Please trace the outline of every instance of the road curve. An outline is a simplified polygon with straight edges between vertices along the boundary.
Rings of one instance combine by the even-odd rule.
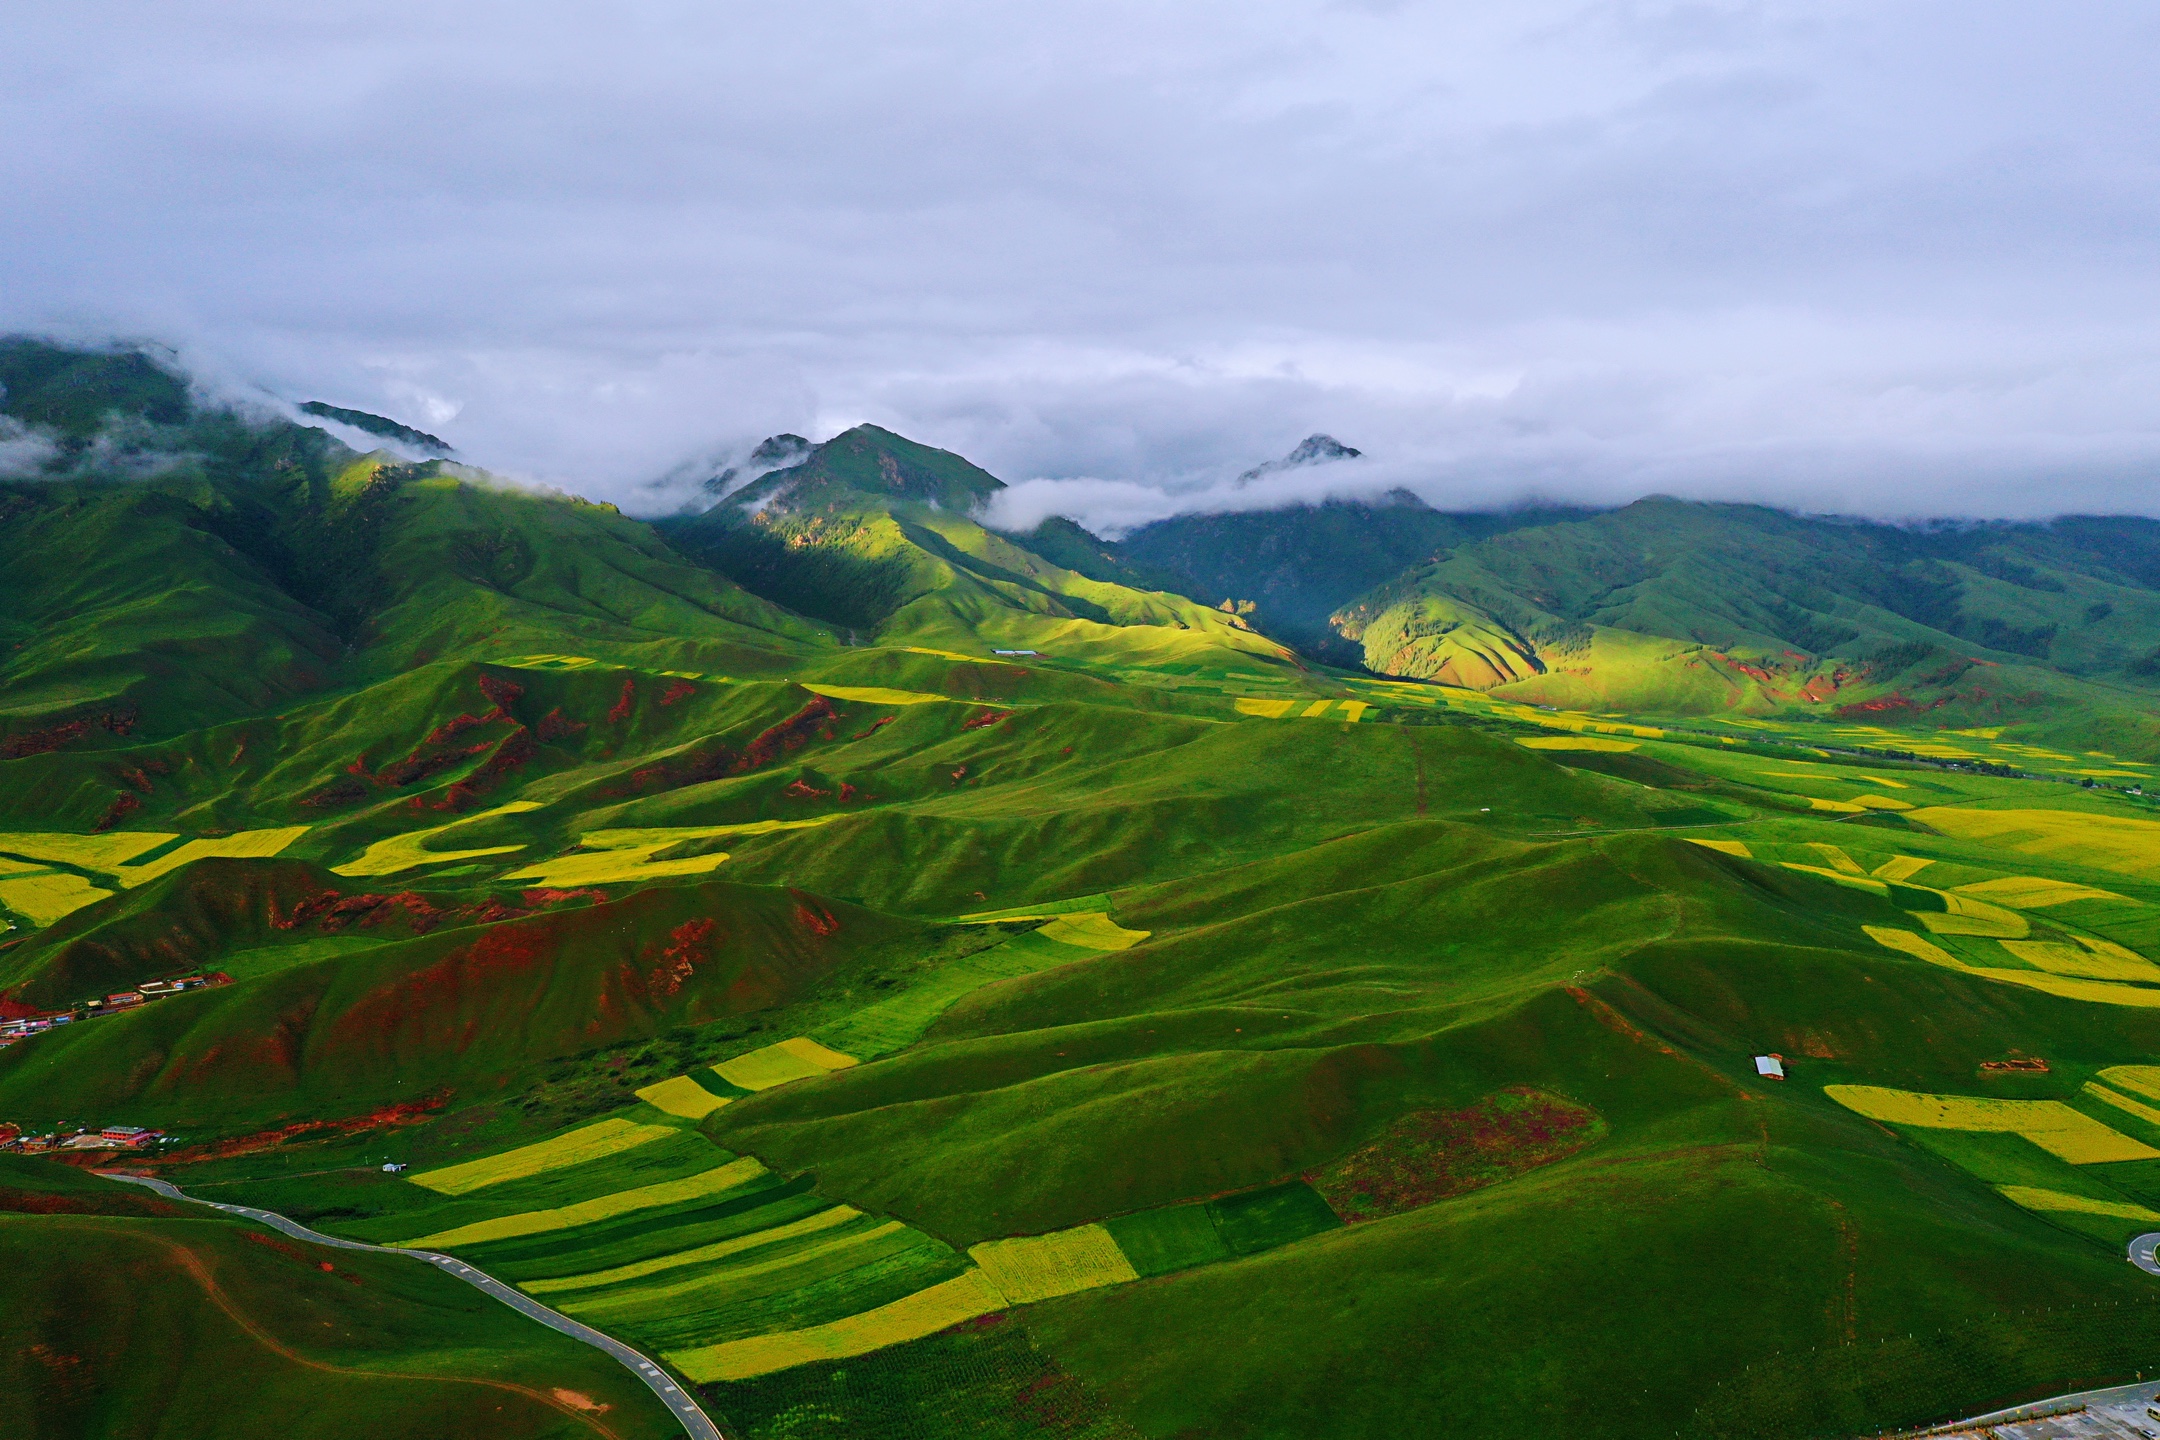
[[[259,1222],[299,1240],[333,1248],[399,1255],[429,1263],[548,1327],[604,1351],[633,1372],[673,1412],[693,1440],[726,1440],[723,1434],[688,1391],[684,1390],[662,1369],[638,1351],[601,1332],[565,1316],[462,1261],[440,1253],[357,1242],[315,1231],[279,1214],[255,1208],[205,1200],[190,1196],[164,1180],[115,1172],[99,1172],[108,1178],[146,1187],[170,1199],[200,1204]]]
[[[2139,1235],[2131,1240],[2128,1247],[2128,1259],[2133,1265],[2151,1274],[2160,1275],[2160,1259],[2156,1259],[2156,1247],[2160,1247],[2160,1232],[2150,1232]]]

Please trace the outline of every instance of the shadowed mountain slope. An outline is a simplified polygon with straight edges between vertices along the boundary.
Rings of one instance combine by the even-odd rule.
[[[1266,671],[1290,658],[1237,619],[1180,596],[1067,568],[967,518],[969,509],[1003,487],[1001,481],[949,453],[918,445],[872,426],[859,426],[813,449],[805,461],[761,478],[700,516],[660,523],[670,541],[758,595],[879,641],[960,648],[984,640],[999,648],[1102,661],[1138,650],[1151,665],[1184,667],[1192,672]],[[1098,574],[1119,574],[1118,567],[1090,566]]]

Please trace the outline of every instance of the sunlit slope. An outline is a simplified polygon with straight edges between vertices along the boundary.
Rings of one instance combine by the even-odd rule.
[[[2118,518],[1922,531],[1802,519],[1754,507],[1700,505],[1655,499],[1597,516],[1523,528],[1455,548],[1343,607],[1335,621],[1377,671],[1469,684],[1543,702],[1659,713],[1841,709],[1942,726],[2022,722],[2074,730],[2110,720],[2131,724],[2151,750],[2146,711],[2160,607],[2152,523]]]
[[[1868,947],[1865,926],[1905,918],[1890,898],[1659,837],[1517,848],[1427,822],[1312,851],[1297,871],[1274,865],[1119,900],[1122,923],[1160,927],[1146,944],[989,989],[955,1007],[916,1051],[807,1085],[737,1101],[705,1122],[722,1142],[792,1165],[815,1153],[827,1192],[898,1214],[963,1245],[984,1234],[1032,1233],[1309,1171],[1405,1109],[1459,1107],[1503,1083],[1535,1085],[1589,1103],[1612,1131],[1591,1153],[1512,1184],[1152,1286],[1096,1289],[1030,1313],[1030,1329],[1148,1433],[1175,1433],[1206,1415],[1238,1414],[1240,1433],[1353,1429],[1357,1417],[1437,1426],[1471,1388],[1498,1423],[1598,1406],[1600,1434],[1786,1434],[1789,1426],[1926,1418],[1910,1405],[1957,1404],[1954,1373],[1886,1353],[1908,1388],[1862,1405],[1813,1393],[1801,1370],[1752,1417],[1727,1392],[1753,1356],[1827,1348],[1920,1325],[2143,1293],[2119,1259],[2001,1197],[1822,1099],[1819,1087],[1865,1069],[1923,1090],[1973,1089],[1977,1065],[2015,1042],[2074,1077],[2160,1040],[2152,1010],[2075,1004]],[[1364,1383],[1283,1387],[1236,1334]],[[1676,1321],[1650,1349],[1612,1328],[1620,1315],[1654,1310]],[[1804,1082],[1782,1088],[1754,1079],[1750,1055],[1780,1051]],[[1435,1273],[1462,1289],[1444,1327],[1428,1320]],[[1528,895],[1566,896],[1567,927],[1542,924]],[[2147,1123],[2114,1107],[2084,1102],[2126,1135]],[[1243,916],[1182,929],[1205,913]],[[1705,1277],[1703,1253],[1731,1260]]]
[[[916,1051],[803,1088],[736,1103],[708,1122],[722,1142],[798,1166],[814,1151],[826,1184],[971,1243],[1001,1233],[1030,1233],[1267,1182],[1321,1162],[1434,1084],[1440,1054],[1512,1049],[1557,1025],[1574,1039],[1546,1035],[1537,1045],[1578,1044],[1595,1032],[1557,992],[1570,981],[1663,949],[1758,943],[1775,935],[1851,945],[1789,902],[1766,904],[1694,846],[1636,837],[1532,845],[1484,837],[1443,822],[1413,821],[1321,847],[1310,856],[1320,874],[1266,862],[1252,867],[1257,885],[1226,891],[1234,873],[1202,883],[1226,901],[1215,923],[1175,930],[1159,921],[1147,895],[1119,901],[1119,922],[1154,932],[1146,943],[982,990],[952,1007]],[[1512,1076],[1587,1097],[1583,1076]],[[1543,911],[1565,894],[1575,923],[1555,935]],[[1511,1078],[1495,1071],[1475,1082],[1492,1090]],[[1344,869],[1363,872],[1366,883],[1344,885]],[[1522,1031],[1522,1006],[1540,1007]]]
[[[392,1257],[317,1250],[46,1161],[0,1156],[0,1371],[9,1389],[13,1434],[149,1436],[176,1432],[235,1440],[270,1433],[313,1439],[383,1433],[481,1433],[521,1437],[664,1437],[675,1423],[643,1387],[614,1361],[489,1302],[427,1266]]]
[[[1577,511],[1517,510],[1488,515],[1438,512],[1404,491],[1371,503],[1334,500],[1277,510],[1175,516],[1143,526],[1106,550],[1111,560],[1145,567],[1166,577],[1169,587],[1213,604],[1229,599],[1254,604],[1252,620],[1268,632],[1329,663],[1357,665],[1361,651],[1330,626],[1328,617],[1345,604],[1442,552],[1509,530],[1579,516]]]
[[[1656,796],[1596,777],[1575,776],[1511,745],[1468,731],[1210,721],[1059,706],[1024,712],[884,770],[908,804],[888,806],[809,832],[773,836],[733,860],[742,877],[790,874],[817,888],[850,888],[898,909],[951,913],[1091,892],[1283,853],[1423,813],[1463,817],[1497,831],[1649,826],[1720,818],[1681,799]],[[874,784],[880,771],[835,768],[834,776]],[[896,749],[912,740],[903,720],[885,732]]]
[[[2160,1208],[2135,1147],[2160,1148],[2138,1063],[2160,1040],[2144,969],[2160,904],[2133,800],[2057,785],[1676,736],[1655,727],[1493,707],[1444,725],[1201,707],[1129,709],[1069,697],[1028,704],[1025,675],[870,650],[834,705],[789,763],[596,805],[563,797],[432,838],[450,852],[526,840],[550,864],[560,804],[622,832],[759,824],[757,808],[801,804],[812,823],[717,835],[726,870],[970,923],[904,933],[882,956],[837,964],[731,1018],[576,1062],[626,1067],[643,1102],[582,1122],[562,1170],[528,1175],[501,1112],[461,1106],[515,1066],[448,1071],[445,1117],[370,1142],[429,1160],[415,1183],[300,1148],[260,1163],[293,1175],[236,1191],[393,1239],[437,1235],[669,1353],[746,1436],[788,1434],[780,1418],[812,1394],[839,1425],[874,1433],[917,1422],[907,1395],[956,1375],[937,1426],[964,1425],[1042,1392],[1139,1435],[1229,1423],[1231,1434],[1442,1427],[1469,1394],[1526,1434],[1562,1412],[1609,1436],[1806,1434],[1912,1423],[2066,1376],[2146,1321],[2067,1305],[2143,1295],[2116,1232]],[[2023,1156],[1983,1149],[2022,1137],[1882,1126],[1834,1097],[1851,1087],[2068,1105],[2112,1148]],[[1000,678],[987,701],[936,696],[938,665]],[[1335,1214],[1341,1174],[1381,1174],[1378,1210]],[[514,1177],[446,1198],[422,1182],[468,1164]],[[585,1139],[607,1124],[669,1135],[603,1156]],[[1358,1385],[1281,1382],[1292,1355]],[[1876,1343],[1965,1325],[1934,1350]],[[1755,1078],[1752,1055],[1783,1054],[1785,1084]],[[1434,1276],[1453,1286],[1445,1325],[1431,1322]],[[1653,1344],[1637,1333],[1640,1313],[1670,1317]],[[1563,1143],[1534,1127],[1565,1118],[1581,1135]],[[461,862],[499,875],[526,853]],[[461,1122],[500,1138],[461,1150]],[[1981,1067],[2037,1054],[2047,1071]],[[1378,1170],[1359,1158],[1409,1136]]]
[[[1288,662],[1282,647],[1253,633],[1233,617],[1181,596],[1100,580],[1057,565],[965,517],[969,505],[1003,487],[1000,482],[956,457],[864,425],[816,448],[802,465],[774,473],[695,518],[662,526],[671,541],[759,594],[853,632],[892,642],[963,648],[1037,649],[1062,658],[1188,671],[1262,670]]]

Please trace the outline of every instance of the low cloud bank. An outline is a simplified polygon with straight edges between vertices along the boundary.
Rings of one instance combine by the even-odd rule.
[[[493,9],[393,0],[303,25],[283,6],[240,0],[208,27],[185,8],[90,4],[21,8],[0,57],[0,328],[158,336],[229,364],[233,385],[377,412],[443,437],[475,465],[652,512],[698,501],[706,469],[781,430],[821,438],[864,419],[963,454],[1018,485],[1000,513],[1070,510],[1109,530],[1183,510],[1406,486],[1437,505],[1495,505],[1540,497],[1610,505],[1655,491],[1888,516],[2160,510],[2160,292],[2148,237],[2160,232],[2160,128],[2151,125],[2151,19],[2138,6],[2034,7],[2003,0],[1524,0],[1510,7],[1312,0],[1004,7],[973,0],[805,0],[785,8],[658,6],[638,22],[565,0],[530,0],[508,26]],[[1369,452],[1364,469],[1239,492],[1225,481],[1319,429]]]

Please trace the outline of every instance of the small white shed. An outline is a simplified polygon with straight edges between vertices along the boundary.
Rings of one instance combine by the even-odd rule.
[[[1781,1056],[1772,1054],[1754,1056],[1754,1063],[1759,1077],[1782,1080],[1786,1078]]]

